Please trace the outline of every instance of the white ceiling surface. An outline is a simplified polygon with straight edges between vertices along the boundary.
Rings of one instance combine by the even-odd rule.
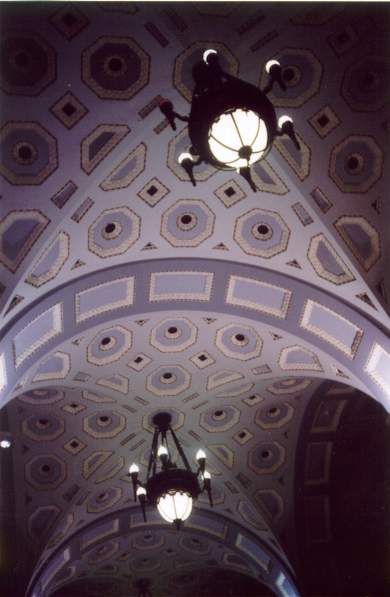
[[[339,92],[345,71],[369,51],[371,42],[366,34],[380,24],[367,21],[367,29],[345,12],[344,5],[332,5],[322,25],[312,26],[294,23],[291,18],[309,11],[304,5],[287,6],[252,3],[224,5],[226,16],[209,16],[201,3],[175,4],[174,8],[189,26],[181,33],[167,15],[167,5],[138,4],[136,14],[123,13],[125,5],[78,4],[90,23],[70,41],[45,19],[60,9],[60,5],[24,6],[27,16],[14,17],[3,8],[3,30],[38,32],[57,52],[57,79],[35,97],[3,95],[3,121],[37,121],[57,139],[59,167],[40,185],[13,185],[3,178],[0,205],[2,219],[12,210],[38,209],[51,221],[14,273],[0,264],[1,281],[6,288],[2,296],[2,326],[16,322],[18,314],[62,285],[70,285],[82,276],[121,264],[152,259],[200,257],[260,266],[285,276],[283,283],[295,277],[348,303],[386,330],[390,329],[386,303],[376,288],[387,273],[388,240],[384,174],[366,193],[342,192],[329,175],[330,156],[334,147],[351,135],[370,136],[384,152],[386,113],[382,108],[365,114],[351,109]],[[324,379],[341,380],[330,356],[319,349],[315,351],[323,370],[287,371],[280,366],[281,351],[295,345],[312,352],[314,346],[288,333],[276,338],[277,326],[258,325],[238,316],[181,308],[176,313],[161,311],[136,316],[147,321],[140,326],[114,315],[110,322],[86,330],[77,344],[78,334],[55,347],[55,351],[69,356],[69,367],[63,379],[32,381],[42,362],[33,364],[23,377],[23,393],[55,386],[62,397],[48,406],[18,397],[7,408],[10,430],[23,438],[14,445],[16,515],[25,521],[26,540],[43,554],[46,543],[70,513],[75,517],[67,536],[101,515],[86,510],[92,496],[119,485],[120,497],[104,514],[127,503],[129,486],[123,479],[131,457],[143,461],[152,434],[144,428],[145,416],[165,407],[180,411],[183,421],[179,434],[190,453],[200,444],[208,449],[215,485],[220,492],[222,513],[234,517],[243,499],[252,511],[252,518],[238,520],[266,541],[286,531],[291,545],[294,540],[294,526],[290,518],[294,508],[294,462],[296,445],[305,405]],[[321,62],[323,73],[318,90],[298,107],[277,107],[277,114],[291,114],[297,131],[310,151],[310,170],[302,181],[275,146],[266,160],[289,191],[282,195],[269,192],[254,193],[236,173],[216,172],[193,188],[189,182],[179,179],[167,163],[169,142],[183,129],[180,122],[176,133],[168,127],[157,135],[154,129],[164,118],[157,108],[143,119],[138,113],[158,94],[173,101],[176,111],[188,114],[189,105],[172,83],[176,57],[197,41],[206,48],[223,43],[239,65],[239,76],[258,85],[265,62],[287,48],[309,51]],[[81,53],[101,36],[132,37],[150,57],[149,83],[129,101],[100,99],[80,78]],[[127,206],[140,218],[140,237],[122,254],[103,259],[88,249],[88,232],[103,210]],[[246,253],[237,239],[238,218],[255,209],[275,211],[290,232],[286,248],[269,259]],[[179,200],[204,201],[214,222],[206,239],[193,246],[172,246],[162,228],[165,213]],[[341,216],[360,216],[379,232],[382,256],[366,272],[333,225]],[[80,143],[96,126],[104,124],[127,124],[132,130],[88,176],[80,165]],[[134,335],[132,349],[119,359],[98,367],[89,361],[87,349],[99,331],[114,325],[129,325]],[[218,330],[232,323],[252,328],[262,342],[262,350],[251,360],[234,359],[223,353],[215,340]],[[162,352],[149,340],[162,321],[176,317],[190,320],[196,329],[196,342],[176,352]],[[63,231],[69,236],[69,254],[54,278],[36,288],[26,281],[43,253]],[[351,281],[336,284],[318,273],[308,258],[312,239],[321,234],[333,248]],[[147,147],[145,168],[128,187],[107,192],[99,186],[119,163],[142,142]],[[175,365],[191,372],[190,384],[176,397],[159,396],[148,390],[148,377],[161,366]],[[52,492],[43,490],[28,479],[29,461],[54,454],[65,462],[65,477]],[[97,450],[113,450],[116,460],[124,458],[117,474],[99,483],[96,473],[86,480],[82,474],[85,458]],[[88,108],[88,113],[69,131],[50,111],[51,106],[69,90]],[[284,456],[273,472],[260,474],[248,465],[250,449],[265,442],[278,443]],[[87,419],[107,411],[115,411],[126,423],[116,437],[102,439],[86,431]],[[37,416],[63,423],[63,432],[52,439],[37,440],[24,431],[23,422]],[[40,508],[56,504],[60,510],[57,522],[38,539],[28,535],[28,524]],[[201,417],[220,406],[232,407],[238,418],[229,428],[214,432],[205,430]],[[323,139],[307,120],[328,104],[341,122]],[[293,415],[278,427],[268,427],[256,422],[255,413],[268,406],[284,407]],[[152,208],[137,193],[155,176],[170,191]],[[277,493],[283,505],[283,513],[271,521],[256,497],[259,490]],[[246,195],[229,208],[214,193],[220,186],[233,179]],[[337,54],[329,41],[331,35],[352,27],[357,40],[350,50]],[[236,372],[242,377],[220,389],[207,389],[208,377],[221,370]],[[60,210],[50,199],[71,179],[79,188]],[[99,383],[114,374],[130,380],[130,389],[124,393]],[[87,497],[79,507],[67,501],[63,492],[75,483]],[[325,214],[318,208],[310,193],[319,186],[333,205]],[[163,48],[143,27],[151,20],[170,42]],[[151,359],[144,371],[135,372],[127,363],[140,352]],[[88,196],[95,202],[79,224],[70,218]],[[260,11],[265,17],[244,35],[236,29]],[[190,358],[206,350],[214,362],[202,370]],[[312,221],[304,226],[291,206],[301,202]],[[280,34],[256,51],[250,50],[256,40],[275,30]],[[63,447],[75,437],[85,445],[76,456]],[[223,445],[232,460],[223,463],[211,447]],[[95,392],[105,397],[107,402],[88,401],[82,392]],[[252,437],[242,446],[234,436],[246,428]],[[75,414],[63,407],[76,402],[85,408]],[[360,380],[349,371],[349,384],[364,389]],[[278,378],[283,378],[286,390],[271,391]],[[24,299],[6,314],[15,295]],[[246,488],[236,480],[240,473],[250,481]],[[120,440],[134,432],[131,442],[121,445]],[[268,364],[261,377],[252,370]],[[259,396],[253,407],[246,400],[252,395]],[[225,482],[238,486],[238,494],[228,489]],[[129,401],[129,396],[143,398],[146,403]],[[371,204],[380,198],[381,208],[374,209]],[[367,295],[371,305],[356,296]],[[77,259],[85,264],[72,270]],[[287,264],[296,259],[300,268]],[[134,414],[125,408],[136,405]],[[199,439],[187,432],[194,429]],[[187,398],[197,392],[194,402]],[[157,248],[145,249],[149,242]],[[15,388],[13,398],[22,390]]]

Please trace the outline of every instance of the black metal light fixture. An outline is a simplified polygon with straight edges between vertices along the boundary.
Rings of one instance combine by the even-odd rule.
[[[264,67],[269,76],[269,81],[266,87],[262,90],[223,71],[219,63],[217,51],[210,49],[203,53],[203,60],[194,65],[192,72],[195,83],[189,116],[183,116],[174,111],[172,102],[164,99],[160,104],[160,109],[168,120],[172,128],[176,129],[175,119],[188,122],[188,133],[192,144],[188,153],[181,153],[178,161],[187,173],[193,185],[197,185],[192,171],[196,165],[205,162],[223,170],[235,170],[246,179],[253,191],[257,190],[251,177],[250,166],[265,157],[271,149],[274,139],[278,136],[285,135],[289,136],[299,151],[300,146],[295,134],[292,119],[284,114],[278,120],[273,106],[267,95],[275,83],[285,90],[281,66],[276,60],[269,60]]]
[[[153,423],[155,427],[147,472],[147,478],[144,484],[139,481],[139,467],[134,463],[130,466],[129,471],[133,485],[134,499],[138,499],[142,507],[143,517],[146,523],[146,504],[156,506],[162,517],[169,522],[174,523],[176,527],[180,528],[181,523],[188,518],[192,510],[192,503],[204,490],[208,495],[210,505],[213,506],[211,491],[210,473],[205,469],[206,461],[206,455],[202,450],[198,450],[196,457],[198,465],[197,471],[193,472],[181,445],[171,426],[171,415],[165,412],[156,414],[153,418]],[[180,468],[172,459],[168,440],[169,434],[172,439],[183,464]]]

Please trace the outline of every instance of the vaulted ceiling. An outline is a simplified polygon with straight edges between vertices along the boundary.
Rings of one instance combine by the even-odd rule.
[[[84,578],[108,579],[104,595],[121,595],[142,577],[149,578],[153,594],[191,594],[192,581],[203,591],[200,570],[227,569],[258,579],[278,595],[295,594],[298,537],[295,519],[298,454],[307,449],[303,485],[320,489],[305,502],[325,543],[330,537],[328,492],[333,448],[344,414],[355,408],[356,389],[372,397],[389,410],[390,380],[388,227],[390,208],[386,201],[389,79],[386,40],[389,26],[388,9],[366,5],[320,4],[315,9],[304,4],[220,3],[2,3],[2,96],[0,232],[1,320],[0,371],[0,428],[13,434],[13,449],[1,455],[7,483],[3,499],[8,513],[5,520],[25,546],[21,584],[37,597]],[[256,194],[239,175],[199,165],[194,188],[176,158],[190,146],[186,125],[173,131],[157,106],[163,97],[170,99],[179,113],[188,114],[192,89],[191,69],[207,47],[216,49],[225,70],[263,88],[265,82],[264,65],[271,57],[280,60],[287,89],[269,94],[278,114],[292,116],[302,149],[299,153],[288,138],[279,138],[267,158],[253,167]],[[162,410],[172,412],[174,428],[191,456],[201,444],[207,451],[213,478],[214,510],[202,498],[180,537],[151,512],[146,526],[131,499],[128,465],[137,459],[144,474],[151,439],[153,414]],[[300,450],[304,420],[310,436]],[[317,405],[308,424],[308,405]]]

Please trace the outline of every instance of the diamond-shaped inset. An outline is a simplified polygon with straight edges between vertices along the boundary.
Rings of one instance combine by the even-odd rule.
[[[87,108],[70,92],[68,92],[64,95],[51,106],[50,110],[54,115],[66,128],[70,129],[78,123],[88,112]]]
[[[73,455],[75,455],[82,451],[86,446],[87,445],[77,438],[73,438],[64,444],[63,448],[68,452]]]
[[[245,445],[253,436],[253,435],[248,429],[244,428],[243,429],[236,433],[233,437],[233,438],[237,443],[241,445]]]
[[[152,178],[137,194],[142,199],[150,206],[153,207],[171,191],[156,178]]]
[[[215,363],[215,361],[207,351],[203,350],[192,357],[190,359],[194,365],[200,369],[203,369]]]
[[[227,208],[231,207],[246,197],[245,192],[241,188],[236,181],[232,179],[228,181],[216,189],[214,193],[222,202]]]
[[[134,370],[138,372],[143,370],[148,364],[152,362],[152,359],[143,353],[138,353],[132,360],[127,363],[127,366]]]
[[[243,402],[249,406],[253,406],[263,401],[264,399],[263,397],[258,394],[251,394],[251,395],[241,401]]]
[[[73,415],[75,415],[84,410],[85,410],[86,406],[83,405],[75,402],[72,402],[62,407],[62,410]]]
[[[79,34],[89,23],[89,21],[85,15],[79,9],[72,5],[73,3],[64,6],[53,15],[50,20],[57,30],[65,36],[69,40]]]
[[[325,137],[335,128],[340,124],[340,120],[330,106],[327,105],[313,115],[308,121],[321,138]]]

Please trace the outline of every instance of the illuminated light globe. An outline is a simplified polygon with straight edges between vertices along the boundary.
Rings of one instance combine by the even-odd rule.
[[[181,522],[185,520],[190,516],[192,509],[192,498],[189,493],[179,491],[172,489],[157,499],[157,507],[160,514],[168,523],[175,523],[177,527]]]
[[[212,125],[209,131],[209,144],[210,150],[216,160],[224,165],[233,169],[245,168],[261,159],[268,145],[268,132],[265,122],[254,111],[241,109],[237,109],[222,114]]]

